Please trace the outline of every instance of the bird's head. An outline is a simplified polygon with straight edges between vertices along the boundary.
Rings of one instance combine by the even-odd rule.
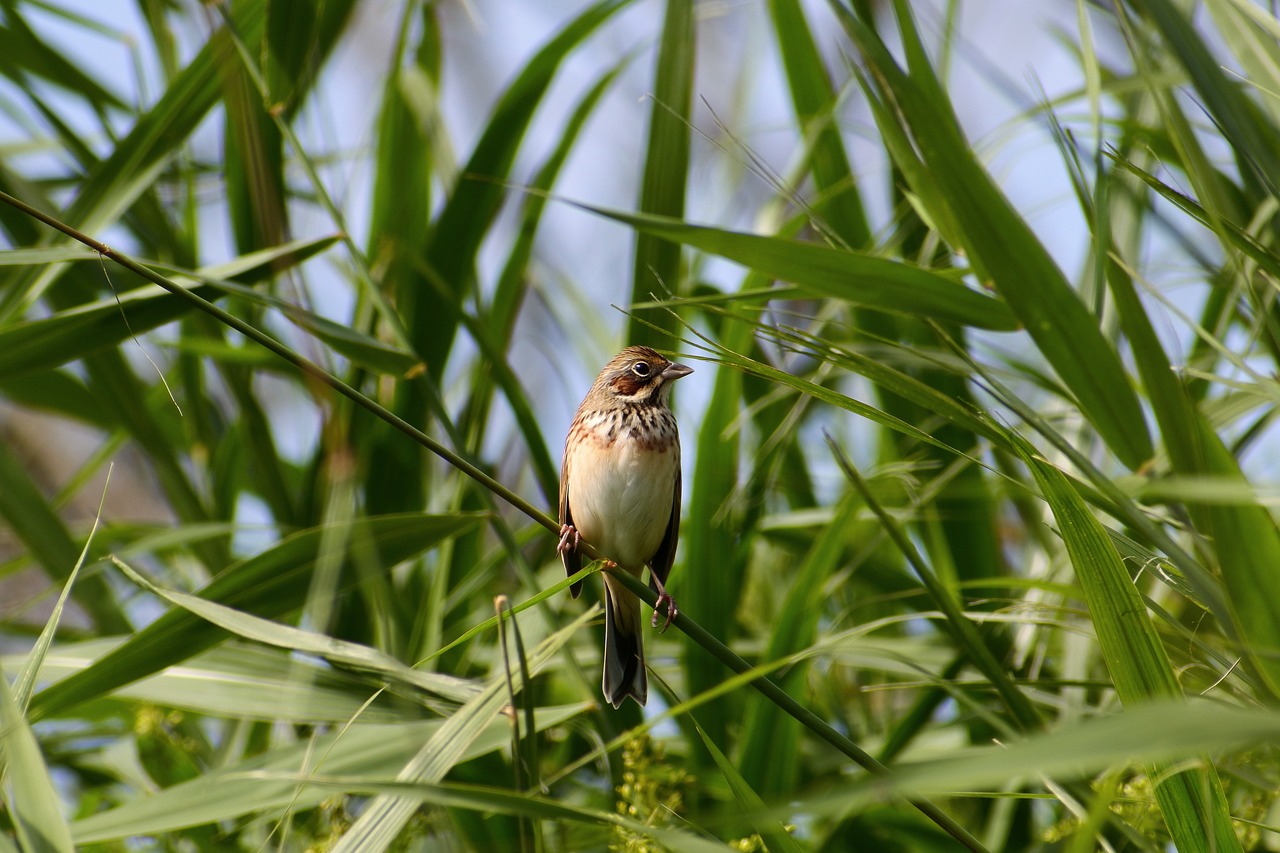
[[[623,350],[604,367],[597,379],[593,390],[608,394],[619,401],[628,403],[665,402],[674,381],[693,372],[692,368],[671,361],[653,349],[643,346],[629,346]]]

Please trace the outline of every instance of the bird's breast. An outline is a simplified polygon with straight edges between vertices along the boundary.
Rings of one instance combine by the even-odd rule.
[[[573,442],[572,477],[569,494],[570,512],[580,535],[602,555],[637,573],[656,554],[670,521],[679,459],[679,443],[673,415],[666,409],[652,412],[618,410],[595,413],[579,420],[574,429],[582,430]]]

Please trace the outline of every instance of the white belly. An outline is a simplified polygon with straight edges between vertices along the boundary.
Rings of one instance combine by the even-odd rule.
[[[646,562],[653,558],[663,539],[671,516],[676,477],[679,464],[678,446],[664,453],[643,448],[636,442],[621,437],[609,447],[587,447],[574,461],[572,483],[569,496],[570,514],[581,537],[596,548],[600,555],[637,574]]]

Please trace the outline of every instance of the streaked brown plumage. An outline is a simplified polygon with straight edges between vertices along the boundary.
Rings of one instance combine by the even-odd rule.
[[[567,572],[571,575],[581,569],[578,540],[590,543],[601,556],[639,578],[647,564],[650,569],[650,583],[668,609],[665,628],[679,611],[664,588],[677,548],[681,488],[679,439],[675,417],[668,405],[671,384],[693,370],[672,362],[648,347],[630,346],[604,366],[576,413],[567,436],[560,485],[559,516],[562,534],[559,549]],[[642,706],[647,700],[647,678],[644,660],[639,599],[605,572],[605,638],[602,688],[605,697],[616,709],[629,694]],[[582,591],[580,582],[570,587],[574,598]],[[650,624],[657,626],[659,615],[656,609]]]

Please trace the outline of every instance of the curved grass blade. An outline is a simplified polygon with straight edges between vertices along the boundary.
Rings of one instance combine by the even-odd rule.
[[[148,189],[217,102],[221,94],[219,67],[233,60],[235,47],[225,28],[217,30],[194,58],[171,80],[160,100],[136,121],[132,129],[79,187],[77,195],[65,212],[64,219],[89,232],[99,232],[114,222]],[[40,296],[66,267],[52,267],[27,277],[0,294],[0,321]],[[239,37],[255,45],[261,38],[265,13],[263,4],[251,3],[237,5],[236,22]]]
[[[1013,331],[1019,326],[1006,303],[982,294],[940,274],[902,262],[815,244],[694,225],[666,217],[616,211],[575,203],[577,207],[671,241],[677,242],[732,260],[766,276],[795,284],[812,295],[839,298],[864,307],[916,317],[922,316],[998,331]]]
[[[735,505],[741,467],[741,432],[734,428],[743,396],[743,376],[739,371],[719,370],[706,409],[698,425],[684,532],[684,560],[681,571],[673,573],[673,584],[680,601],[703,619],[704,625],[713,635],[730,642],[737,629],[736,618],[743,585],[724,581],[745,575],[752,526]],[[686,643],[683,664],[690,693],[699,694],[710,690],[723,679],[722,664],[691,640]],[[701,721],[714,740],[724,742],[740,711],[727,699],[709,703],[701,713]],[[727,316],[719,325],[724,346],[733,351],[750,349],[754,324]],[[758,276],[750,275],[742,282],[744,290],[760,282]],[[745,308],[756,318],[762,308]],[[719,571],[705,571],[703,566],[719,566]]]
[[[112,561],[130,580],[154,594],[214,625],[249,640],[318,657],[333,664],[376,675],[385,679],[413,686],[428,693],[457,702],[464,702],[474,697],[477,690],[469,681],[439,673],[416,670],[374,648],[264,619],[195,595],[165,589],[148,581],[122,561],[113,557]]]
[[[434,4],[423,4],[420,9],[422,31],[414,62],[404,62],[405,41],[412,29],[413,6],[407,4],[400,22],[396,50],[392,57],[381,96],[373,161],[369,222],[368,265],[379,271],[377,288],[359,276],[363,298],[370,301],[375,312],[382,311],[375,294],[378,289],[389,295],[429,290],[431,284],[415,267],[413,261],[421,257],[427,243],[432,202],[431,169],[436,161],[441,134],[432,133],[442,119],[436,108],[439,96],[439,31]],[[396,343],[406,342],[396,335]]]
[[[67,527],[34,481],[30,472],[8,443],[0,442],[0,515],[31,557],[50,579],[60,584],[66,584],[74,574],[81,552]],[[98,630],[108,633],[128,632],[132,626],[102,576],[94,574],[73,587],[71,595],[92,619]]]
[[[1172,51],[1185,68],[1205,106],[1222,134],[1230,144],[1242,173],[1252,178],[1272,197],[1280,195],[1280,158],[1274,146],[1275,128],[1268,125],[1260,111],[1244,94],[1239,83],[1229,80],[1221,62],[1212,56],[1203,37],[1170,0],[1143,0],[1131,4],[1146,15],[1160,30]]]
[[[842,500],[830,524],[826,524],[798,565],[773,624],[762,660],[781,660],[798,653],[815,642],[826,587],[824,583],[841,563],[850,526],[865,505],[851,493]],[[747,703],[737,769],[745,783],[769,795],[781,795],[796,788],[799,772],[799,724],[762,696],[751,696]],[[803,686],[809,667],[797,663],[777,678],[781,687],[789,693]]]
[[[504,702],[507,674],[502,673],[489,680],[484,691],[447,719],[414,757],[400,771],[396,781],[438,783],[452,767],[460,761],[465,751],[484,729],[492,725]],[[416,802],[392,795],[376,797],[333,849],[335,853],[379,853],[393,842],[416,809]],[[589,611],[541,642],[530,657],[528,670],[535,675],[543,669],[569,639],[593,615]],[[518,681],[519,690],[527,687],[522,674]],[[503,719],[504,736],[509,737],[508,723]]]
[[[1111,450],[1126,465],[1135,470],[1148,461],[1154,452],[1143,412],[1118,355],[1046,249],[975,158],[925,53],[908,6],[898,0],[895,7],[909,68],[901,68],[874,30],[837,5],[843,23],[871,68],[883,100],[893,103],[960,226],[966,252],[981,262],[994,284]]]
[[[217,291],[242,297],[247,301],[276,309],[295,325],[311,334],[334,351],[361,366],[376,372],[403,376],[422,363],[413,354],[381,341],[350,326],[339,323],[279,298],[229,281],[222,281],[203,276],[196,276]]]
[[[661,849],[692,853],[730,853],[738,848],[683,830],[651,825],[606,811],[490,786],[456,783],[403,782],[374,779],[367,780],[325,776],[303,777],[286,773],[255,773],[251,778],[294,783],[330,792],[339,791],[355,794],[373,794],[401,797],[444,808],[475,811],[485,814],[510,814],[551,821],[597,824],[603,827],[622,827],[639,836],[647,836],[665,846]]]
[[[286,810],[315,807],[332,794],[332,789],[308,786],[311,775],[342,776],[354,780],[388,779],[441,730],[444,719],[405,723],[353,724],[302,743],[279,748],[231,765],[210,770],[198,778],[132,800],[111,810],[81,818],[71,825],[76,843],[88,844],[173,831],[253,814],[276,815]],[[464,762],[506,747],[509,742],[508,723],[502,719],[493,719],[462,752],[458,761]],[[539,708],[536,713],[538,731],[567,722],[587,709],[586,704]]]
[[[19,6],[11,6],[5,10],[5,25],[0,30],[0,53],[3,57],[3,72],[6,77],[23,82],[24,88],[31,85],[30,76],[43,78],[46,82],[77,95],[87,104],[98,110],[107,108],[128,109],[120,97],[67,59],[68,53],[52,47],[29,26],[21,15]]]
[[[866,778],[777,804],[763,814],[783,817],[800,812],[818,815],[843,814],[850,809],[880,801],[890,792],[940,795],[949,792],[969,793],[1025,777],[1029,769],[1050,778],[1083,778],[1136,761],[1149,765],[1160,763],[1172,766],[1181,758],[1195,759],[1202,750],[1216,752],[1276,741],[1280,736],[1280,718],[1269,710],[1240,708],[1209,702],[1186,703],[1180,702],[1153,702],[1116,714],[1086,720],[1016,742],[969,748],[949,754],[946,758],[898,765],[891,776]],[[1208,850],[1204,838],[1187,848],[1177,838],[1178,850]],[[731,825],[746,817],[738,808],[724,820]],[[1216,848],[1221,851],[1239,850],[1238,841]]]
[[[694,726],[703,744],[710,753],[716,766],[724,777],[739,805],[749,812],[761,810],[765,804],[759,795],[754,791],[734,765],[707,735],[703,729],[694,722]],[[753,822],[755,829],[770,851],[787,851],[787,853],[800,853],[803,849],[780,822],[776,819]]]
[[[1019,442],[1019,455],[1030,469],[1044,497],[1052,509],[1085,598],[1101,651],[1117,693],[1126,708],[1156,701],[1181,698],[1182,692],[1144,603],[1109,537],[1063,474],[1037,455],[1029,445]],[[1242,849],[1233,829],[1227,804],[1213,764],[1205,761],[1203,768],[1185,769],[1159,764],[1150,765],[1148,774],[1156,786],[1156,794],[1165,822],[1179,850],[1194,851],[1234,851]]]
[[[957,645],[983,674],[998,694],[1020,731],[1033,731],[1042,727],[1043,721],[1038,710],[1019,688],[984,636],[962,608],[955,593],[940,581],[936,573],[925,562],[900,526],[878,502],[865,480],[841,448],[831,437],[827,435],[827,441],[839,466],[869,508],[875,513],[889,537],[904,555],[937,608],[943,613]]]
[[[448,301],[459,306],[470,287],[476,255],[503,198],[505,182],[525,132],[563,60],[575,47],[626,4],[627,0],[601,0],[569,23],[523,67],[522,72],[503,94],[431,232],[424,263],[449,290]],[[432,288],[400,294],[415,347],[437,382],[442,375],[458,327],[449,310],[442,310],[441,297]]]
[[[191,312],[193,304],[156,287],[144,286],[89,304],[63,309],[49,316],[0,328],[0,372],[9,380],[18,379],[89,356],[182,317]],[[326,250],[339,238],[328,236],[316,239],[296,241],[198,271],[174,270],[196,280],[232,279],[242,285],[260,281],[300,263]],[[355,332],[278,300],[273,302],[292,319],[313,330],[338,350],[354,349],[356,354],[375,353],[367,357],[376,361],[390,359],[393,355],[381,355],[386,346],[356,336]],[[219,289],[265,302],[275,299],[232,284]],[[216,298],[219,290],[207,285],[191,288],[206,299]],[[414,361],[397,356],[396,366]],[[96,253],[85,259],[98,260]]]
[[[99,255],[80,244],[67,246],[39,248],[12,249],[0,251],[0,266],[28,266],[75,261],[96,261]]]
[[[693,0],[666,0],[662,33],[655,65],[644,170],[638,207],[644,213],[683,218],[690,151],[692,97],[697,43]],[[675,294],[680,286],[681,264],[681,247],[650,232],[636,234],[631,297],[633,303],[646,301],[651,293],[668,290]],[[665,345],[676,325],[668,313],[660,312],[647,321],[629,317],[626,339],[629,343],[659,346]]]
[[[1280,563],[1280,533],[1272,516],[1260,504],[1238,462],[1215,431],[1172,366],[1129,277],[1118,267],[1107,276],[1125,332],[1131,341],[1135,360],[1147,388],[1173,472],[1202,484],[1183,499],[1198,529],[1212,541],[1228,594],[1224,601],[1232,616],[1226,628],[1235,634],[1242,648],[1274,696],[1280,696],[1280,662],[1275,653],[1280,647],[1280,583],[1273,568]],[[1140,169],[1120,162],[1158,191],[1176,193]],[[1214,482],[1230,486],[1225,500],[1212,500]],[[1217,220],[1231,234],[1252,244],[1243,230]],[[1279,260],[1260,245],[1259,251],[1272,258],[1269,263],[1255,257],[1264,267]],[[1199,207],[1186,198],[1184,208],[1193,213]]]
[[[506,362],[517,317],[530,280],[529,265],[547,197],[584,126],[628,60],[624,60],[599,79],[577,105],[561,133],[557,146],[537,172],[524,199],[518,231],[497,283],[492,303],[485,317],[485,330],[475,329],[473,335],[493,366],[493,378],[480,380],[467,411],[467,418],[478,428],[488,420],[494,389],[499,387],[511,406],[544,496],[550,501],[555,501],[559,472],[552,460],[540,425],[529,404],[517,375]]]
[[[94,703],[94,709],[127,709],[122,713],[136,713],[146,706],[156,706],[227,719],[314,725],[318,723],[347,723],[358,713],[362,723],[403,723],[411,713],[402,697],[421,698],[421,691],[387,691],[370,703],[370,693],[378,687],[366,675],[341,671],[325,662],[256,644],[233,640],[115,690],[109,699]],[[53,681],[89,669],[95,661],[125,641],[123,636],[54,646],[46,655],[39,676]],[[16,656],[0,657],[0,666],[21,665],[22,659]]]
[[[87,670],[51,685],[35,695],[31,711],[36,719],[55,714],[176,663],[227,638],[227,632],[184,610],[167,612]],[[304,604],[309,584],[307,574],[318,559],[324,529],[314,528],[292,535],[265,552],[232,565],[201,590],[201,597],[266,618],[291,612]],[[408,514],[360,519],[353,522],[348,537],[350,554],[373,548],[383,567],[390,567],[478,524],[484,516],[472,515],[436,516]]]
[[[0,779],[3,783],[4,802],[17,831],[18,839],[24,850],[45,853],[73,853],[72,835],[62,814],[60,801],[34,734],[18,705],[6,675],[0,670]]]
[[[97,513],[80,555],[68,576],[50,617],[24,663],[14,687],[15,700],[25,714],[37,677],[55,635],[69,595],[84,564],[95,534],[98,529],[111,477],[111,470],[109,467]]]
[[[459,317],[465,298],[474,286],[476,258],[504,199],[505,186],[525,133],[564,59],[586,38],[626,4],[629,0],[600,0],[572,20],[533,57],[504,92],[432,228],[424,248],[415,262],[415,271],[424,274],[429,287],[414,287],[392,295],[403,318],[413,350],[425,365],[427,382],[400,383],[392,409],[406,420],[417,423],[439,411],[434,401],[461,323]],[[424,503],[422,455],[408,452],[385,440],[385,430],[371,435],[373,480],[389,484],[369,494],[369,507],[380,512]]]
[[[813,138],[809,163],[818,197],[813,204],[813,211],[820,220],[820,225],[832,233],[847,247],[862,248],[871,245],[871,234],[856,182],[835,117],[835,109],[838,99],[800,3],[795,0],[770,0],[769,8],[797,119],[805,136]]]

